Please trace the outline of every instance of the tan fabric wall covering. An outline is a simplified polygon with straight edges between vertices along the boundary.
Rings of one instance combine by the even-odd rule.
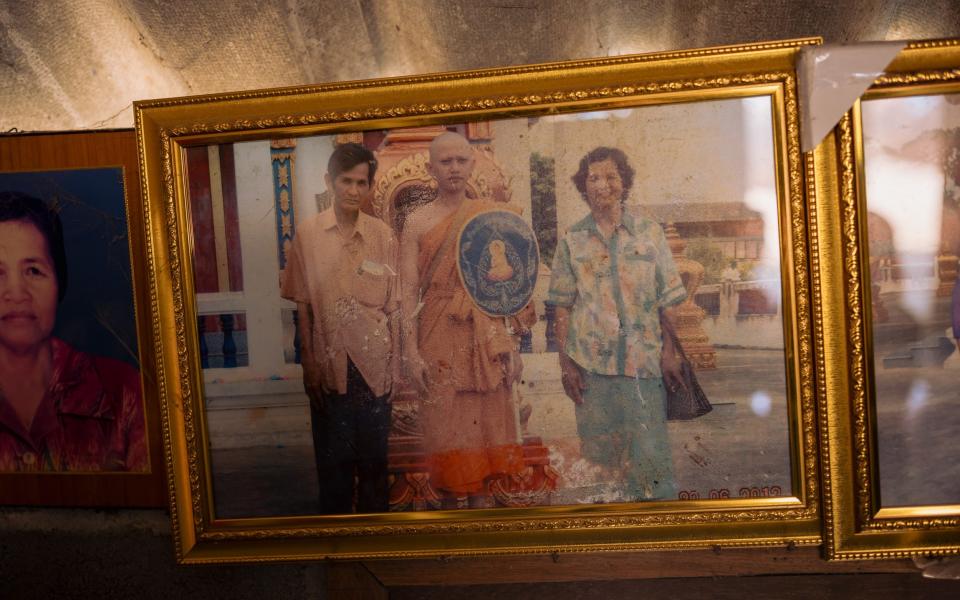
[[[146,0],[60,0],[49,2],[0,1],[0,128],[4,130],[58,130],[132,126],[131,101],[141,99],[604,56],[818,35],[830,42],[843,42],[960,36],[960,4],[954,0],[850,0],[796,0],[684,1],[642,0],[619,2],[604,0],[206,0],[197,2]]]

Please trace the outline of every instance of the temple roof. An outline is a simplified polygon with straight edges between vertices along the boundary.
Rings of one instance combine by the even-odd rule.
[[[670,223],[715,222],[758,220],[762,219],[762,214],[758,211],[751,209],[743,202],[704,202],[694,203],[680,202],[668,204],[652,204],[630,205],[629,209],[631,213],[644,216],[659,223]]]

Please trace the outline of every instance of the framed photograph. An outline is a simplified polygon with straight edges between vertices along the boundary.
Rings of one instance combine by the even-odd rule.
[[[131,257],[141,257],[143,248],[136,138],[133,130],[99,132],[0,136],[0,312],[0,504],[72,506],[165,506],[165,491],[156,388],[146,366],[154,363],[149,322],[136,320],[135,304],[149,305],[146,282],[136,285],[144,269],[131,269]]]
[[[957,340],[960,335],[960,289],[957,276],[960,230],[960,44],[956,41],[912,43],[899,55],[835,130],[833,144],[838,156],[824,161],[839,166],[839,188],[819,195],[826,202],[839,196],[841,215],[831,255],[822,260],[837,293],[824,301],[824,328],[846,334],[843,345],[831,345],[825,357],[831,400],[826,404],[823,442],[827,556],[840,559],[895,557],[924,554],[956,554],[960,549],[960,487],[953,440],[958,429],[950,410],[959,396],[954,387],[960,368]],[[821,177],[821,185],[833,178]]]
[[[153,339],[171,478],[178,558],[185,562],[426,556],[709,546],[819,544],[814,320],[820,290],[810,271],[817,239],[809,226],[814,160],[799,151],[795,56],[808,40],[135,103],[144,175],[147,304],[141,317],[158,325]]]

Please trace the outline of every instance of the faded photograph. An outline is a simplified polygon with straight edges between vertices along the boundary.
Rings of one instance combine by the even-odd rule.
[[[39,172],[0,173],[0,472],[146,472],[149,464],[132,295],[122,168],[106,168]]]
[[[956,384],[960,371],[960,282],[957,277],[960,248],[960,94],[866,100],[862,103],[872,346],[873,388],[876,403],[881,505],[885,507],[912,505],[954,504],[960,501],[960,469],[956,465],[957,451],[952,441],[960,425],[952,410],[960,396]]]
[[[581,113],[187,148],[200,346],[216,509],[220,517],[331,514],[792,496],[779,207],[783,205],[770,96]]]

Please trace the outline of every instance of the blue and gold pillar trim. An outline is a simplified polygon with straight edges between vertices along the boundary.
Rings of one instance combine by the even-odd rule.
[[[294,192],[296,144],[295,139],[271,139],[271,158],[275,206],[278,259],[280,278],[279,284],[282,288],[288,254],[291,250],[295,227]],[[301,363],[299,332],[297,325],[299,315],[296,310],[284,309],[280,321],[289,323],[293,333],[292,347],[285,348],[285,356],[290,356],[295,364]]]
[[[276,228],[278,247],[278,261],[282,282],[287,256],[291,246],[295,228],[294,199],[294,171],[296,148],[296,141],[292,139],[271,140],[271,156],[275,201]]]

